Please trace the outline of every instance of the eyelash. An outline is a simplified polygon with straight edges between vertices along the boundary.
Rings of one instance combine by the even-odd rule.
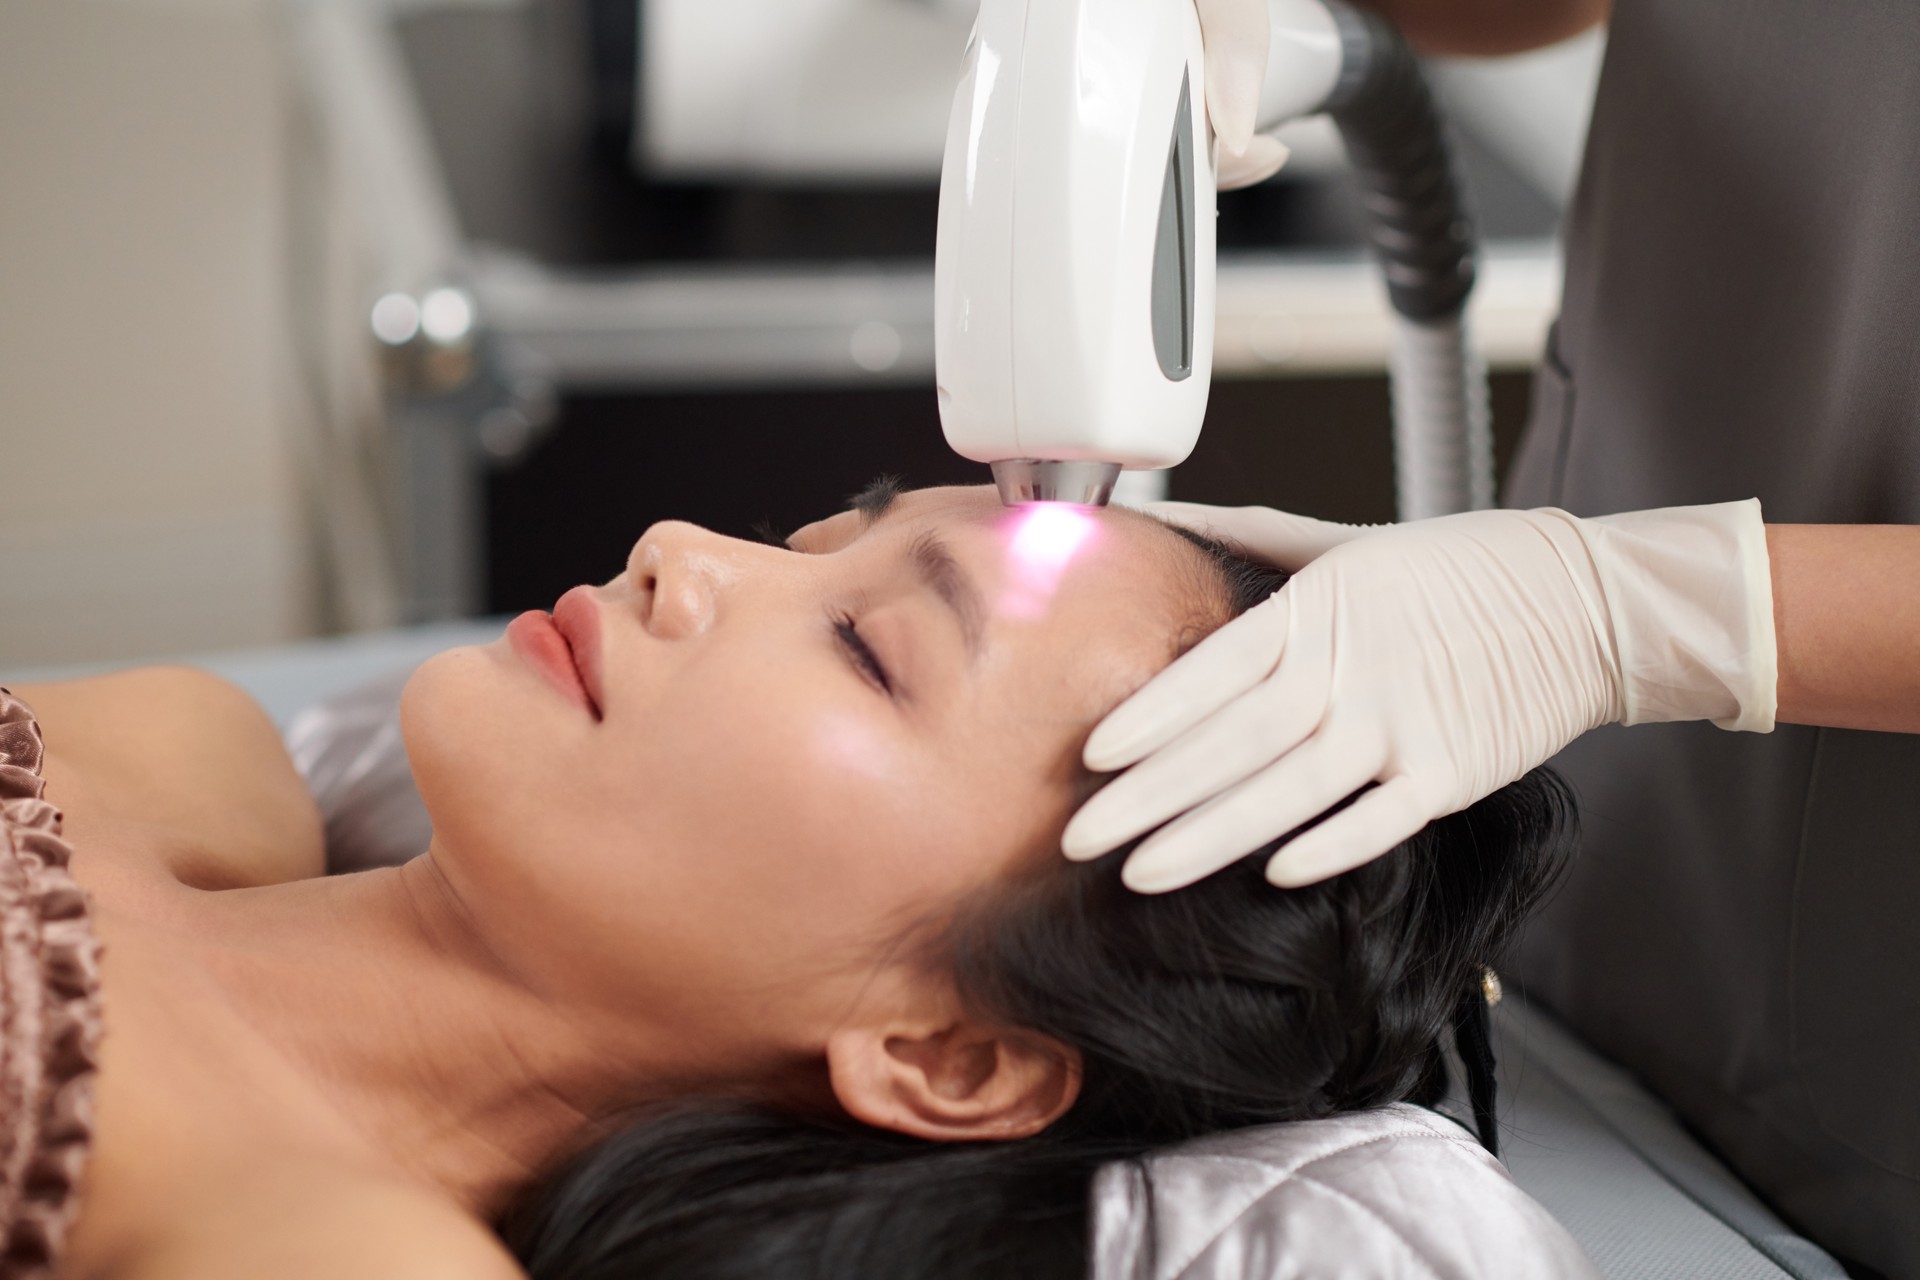
[[[763,518],[752,525],[751,530],[756,540],[783,550],[793,550],[790,539],[780,533],[770,518]]]
[[[832,619],[834,632],[840,644],[864,676],[881,691],[891,696],[893,692],[892,680],[875,653],[860,634],[852,617],[844,613],[836,613]]]

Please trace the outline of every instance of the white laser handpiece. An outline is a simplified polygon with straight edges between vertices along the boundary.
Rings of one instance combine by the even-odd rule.
[[[940,416],[947,441],[961,455],[991,465],[1005,502],[1056,500],[1102,505],[1122,469],[1169,468],[1189,456],[1202,426],[1211,376],[1215,310],[1215,156],[1205,105],[1205,63],[1200,24],[1192,5],[1170,0],[982,0],[952,110],[943,161],[935,265],[935,358]],[[1341,38],[1320,0],[1271,0],[1272,38],[1259,127],[1322,109],[1341,72]]]
[[[1122,468],[1170,468],[1193,450],[1204,415],[1212,366],[1215,309],[1214,146],[1206,118],[1202,28],[1194,6],[1182,0],[982,0],[950,119],[943,166],[936,254],[935,364],[943,431],[959,454],[991,464],[1003,501],[1105,503]],[[1490,506],[1493,472],[1485,367],[1474,350],[1464,310],[1475,278],[1473,228],[1452,168],[1445,128],[1416,55],[1384,17],[1343,0],[1263,0],[1270,40],[1256,129],[1325,110],[1341,133],[1393,313],[1392,385],[1396,498],[1402,520]]]

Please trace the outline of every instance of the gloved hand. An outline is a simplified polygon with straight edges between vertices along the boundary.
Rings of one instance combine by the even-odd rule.
[[[1193,0],[1200,20],[1205,48],[1206,108],[1219,145],[1216,185],[1222,190],[1255,184],[1280,170],[1288,155],[1286,146],[1270,136],[1254,134],[1268,55],[1270,23],[1266,0]]]
[[[1108,716],[1087,741],[1085,763],[1098,772],[1134,766],[1090,799],[1068,825],[1062,843],[1069,858],[1090,860],[1176,816],[1130,855],[1123,880],[1146,893],[1175,889],[1212,873],[1375,783],[1349,807],[1283,845],[1267,865],[1267,879],[1283,887],[1310,883],[1377,857],[1434,818],[1463,808],[1541,764],[1578,735],[1597,725],[1709,718],[1724,728],[1769,731],[1775,712],[1776,656],[1766,535],[1757,500],[1581,519],[1556,509],[1481,511],[1395,525],[1354,528],[1259,508],[1223,509],[1161,503],[1156,510],[1298,572],[1281,592],[1208,637]]]

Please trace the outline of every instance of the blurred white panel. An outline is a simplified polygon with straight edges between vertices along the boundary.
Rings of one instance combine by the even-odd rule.
[[[307,631],[311,615],[301,514],[290,442],[285,290],[285,85],[268,0],[7,0],[0,4],[0,663],[153,655],[176,650],[287,638]]]
[[[642,14],[635,162],[651,173],[668,177],[925,178],[936,177],[957,64],[978,0],[640,0]],[[1482,138],[1549,198],[1562,203],[1571,189],[1605,40],[1598,30],[1544,50],[1506,58],[1434,60],[1434,80],[1461,124]],[[1344,164],[1335,130],[1323,117],[1287,125],[1278,134],[1293,149],[1292,174],[1331,172]]]
[[[1438,93],[1449,112],[1546,197],[1564,208],[1574,189],[1606,42],[1604,29],[1597,28],[1562,43],[1529,53],[1494,59],[1435,59],[1430,65]]]
[[[932,4],[919,0],[643,0],[636,161],[653,174],[680,176],[934,177],[938,174],[947,117],[972,16],[966,3]]]
[[[108,513],[89,513],[73,519],[45,519],[30,528],[8,528],[0,545],[0,663],[14,664],[150,658],[205,648],[281,640],[305,632],[289,624],[287,592],[276,588],[298,572],[287,514],[264,510],[231,509],[200,514],[181,512],[118,520]]]

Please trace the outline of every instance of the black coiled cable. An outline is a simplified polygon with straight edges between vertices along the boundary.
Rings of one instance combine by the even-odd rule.
[[[1461,314],[1475,278],[1475,234],[1454,169],[1442,119],[1417,57],[1398,31],[1381,16],[1337,0],[1323,0],[1339,31],[1343,45],[1341,74],[1326,104],[1363,188],[1369,239],[1381,259],[1393,307],[1413,320],[1436,321]]]

